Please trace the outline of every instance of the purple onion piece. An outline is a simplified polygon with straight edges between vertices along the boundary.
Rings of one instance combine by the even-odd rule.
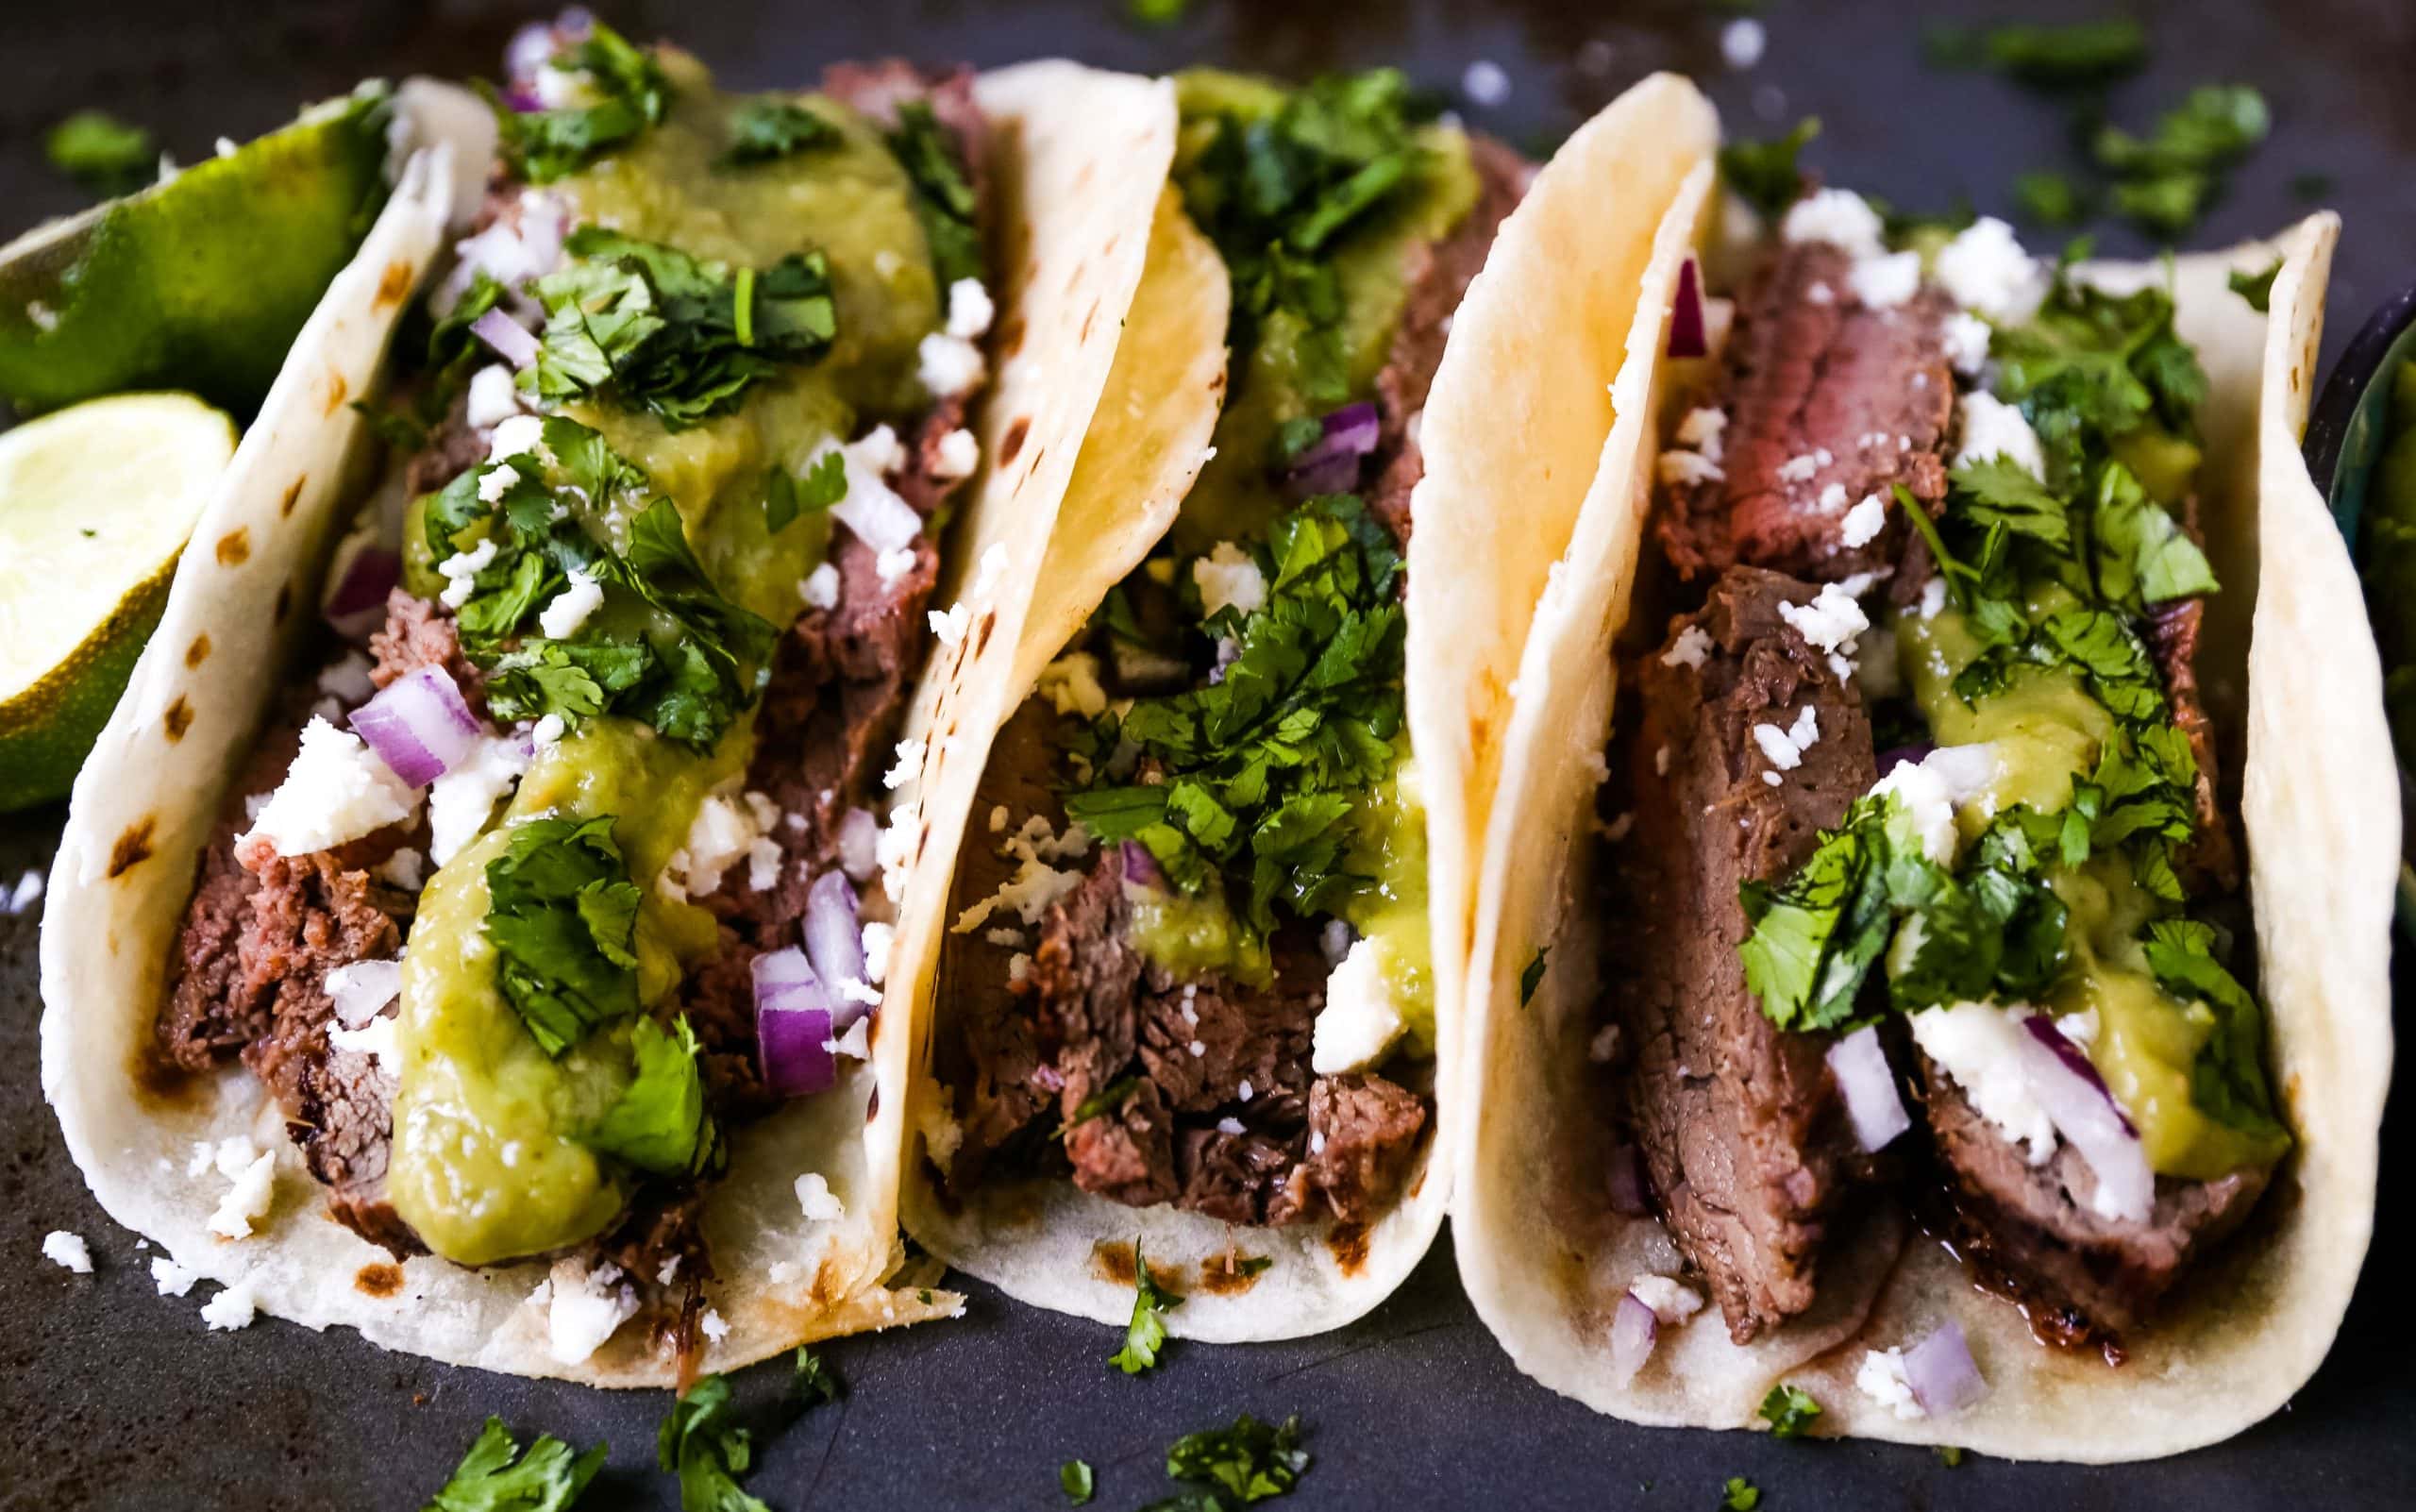
[[[1167,877],[1151,852],[1141,842],[1127,840],[1121,843],[1122,877],[1126,883],[1157,890],[1165,890],[1169,886]]]
[[[2067,1037],[2046,1014],[2033,1014],[2022,1019],[2022,1025],[2034,1039],[2051,1050],[2064,1067],[2100,1094],[2120,1123],[2123,1132],[2136,1137],[2137,1131],[2116,1101],[2099,1072],[2084,1051]]]
[[[470,328],[473,334],[516,368],[525,369],[535,361],[541,349],[540,341],[501,309],[488,311],[472,322]]]
[[[855,808],[847,811],[839,823],[836,843],[842,870],[851,880],[861,883],[870,879],[878,868],[879,823],[870,810]]]
[[[1689,257],[1680,266],[1667,344],[1667,356],[1675,359],[1703,358],[1708,352],[1703,305],[1697,260]]]
[[[804,948],[815,975],[834,996],[833,1014],[835,1028],[843,1032],[864,1014],[866,1005],[847,998],[843,984],[867,983],[857,895],[843,872],[833,870],[817,877],[809,890],[803,921]]]
[[[450,676],[440,666],[423,665],[394,680],[348,716],[351,727],[404,782],[415,787],[425,785],[471,757],[482,731]]]
[[[1623,1386],[1632,1381],[1651,1356],[1657,1341],[1658,1319],[1653,1310],[1632,1291],[1623,1293],[1615,1311],[1609,1340],[1610,1364],[1615,1384]]]
[[[1638,1148],[1632,1143],[1619,1143],[1611,1147],[1605,1161],[1605,1176],[1610,1204],[1615,1211],[1627,1217],[1643,1217],[1650,1211]]]
[[[1969,1407],[1988,1395],[1988,1386],[1977,1369],[1959,1323],[1949,1321],[1904,1352],[1904,1365],[1906,1383],[1924,1411],[1933,1418],[1948,1416]]]
[[[1907,764],[1918,764],[1925,760],[1937,748],[1934,743],[1920,742],[1888,748],[1876,757],[1876,765],[1880,776],[1884,777],[1900,765]]]
[[[384,607],[392,589],[398,581],[402,564],[400,554],[388,547],[366,544],[351,554],[326,603],[325,613],[331,619]]]
[[[827,1090],[836,1083],[835,1059],[828,1045],[833,1034],[835,1003],[801,949],[792,947],[757,956],[751,964],[760,1064],[766,1086],[778,1096],[796,1097]]]
[[[1865,1026],[1842,1037],[1827,1051],[1826,1062],[1838,1084],[1860,1147],[1867,1151],[1876,1151],[1908,1130],[1910,1121],[1875,1026]]]
[[[1361,401],[1332,412],[1320,419],[1324,433],[1294,460],[1284,476],[1284,492],[1295,497],[1347,492],[1358,487],[1362,460],[1375,449],[1381,436],[1381,417],[1373,402]]]
[[[2022,1068],[2029,1092],[2055,1125],[2057,1134],[2077,1151],[2090,1170],[2097,1186],[2085,1204],[2105,1216],[2143,1221],[2151,1213],[2155,1199],[2155,1176],[2139,1135],[2087,1057],[2041,1014],[2022,1020],[2029,1033],[2021,1041]]]

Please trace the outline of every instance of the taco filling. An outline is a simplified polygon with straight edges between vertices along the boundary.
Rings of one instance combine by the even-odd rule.
[[[268,1085],[335,1218],[399,1256],[428,1252],[468,1266],[551,1255],[611,1319],[601,1331],[554,1319],[554,1350],[569,1362],[642,1307],[675,1303],[688,1346],[711,1268],[698,1215],[733,1139],[791,1099],[867,1096],[869,1042],[904,861],[884,839],[882,793],[914,774],[891,750],[920,664],[947,501],[980,461],[965,416],[984,375],[984,128],[965,73],[929,76],[899,64],[833,67],[814,94],[726,95],[694,59],[581,24],[516,59],[479,226],[427,296],[425,353],[383,421],[396,463],[337,555],[323,660],[289,689],[203,855],[154,1039],[164,1067],[200,1072],[237,1058]],[[798,1189],[811,1210],[838,1201],[812,1176]]]
[[[1656,539],[1682,587],[1665,639],[1636,658],[1604,798],[1618,935],[1596,1049],[1633,1146],[1611,1151],[1614,1201],[1653,1204],[1742,1344],[1813,1308],[1824,1244],[1858,1208],[1901,1194],[2055,1342],[2112,1341],[2148,1316],[2180,1273],[2248,1216],[2288,1147],[2262,1068],[2263,1009],[2245,986],[2246,915],[2215,742],[2194,669],[2204,600],[2220,587],[2196,537],[2194,494],[2206,379],[2159,285],[2116,294],[2026,255],[2000,221],[1891,243],[1862,198],[1828,188],[1794,200],[1736,301],[1705,301],[1710,344],[1657,462]]]
[[[949,1201],[1004,1179],[1070,1179],[1081,1190],[1133,1206],[1165,1204],[1235,1223],[1367,1222],[1392,1202],[1433,1127],[1434,1013],[1428,946],[1424,816],[1404,717],[1404,554],[1419,462],[1418,422],[1457,303],[1523,185],[1524,166],[1506,149],[1409,116],[1403,80],[1386,70],[1291,90],[1210,71],[1180,77],[1181,136],[1173,173],[1184,210],[1223,259],[1233,285],[1228,395],[1207,461],[1169,532],[1109,595],[1000,732],[978,792],[955,886],[940,993],[950,1007],[933,1051],[956,1126],[928,1143]]]

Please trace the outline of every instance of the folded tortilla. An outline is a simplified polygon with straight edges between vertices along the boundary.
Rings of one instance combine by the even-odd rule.
[[[682,1377],[675,1349],[631,1327],[574,1366],[548,1352],[546,1309],[529,1302],[548,1270],[542,1259],[473,1269],[429,1254],[395,1261],[328,1218],[264,1087],[238,1067],[163,1094],[151,1074],[151,1034],[201,848],[260,726],[298,649],[336,534],[361,496],[372,440],[349,400],[378,394],[393,327],[447,242],[447,212],[474,210],[493,139],[415,156],[359,255],[327,291],[194,531],[159,628],[77,783],[52,882],[42,946],[43,1084],[77,1165],[110,1217],[154,1240],[160,1257],[271,1314],[315,1327],[347,1325],[381,1346],[484,1369],[617,1386],[669,1386]],[[1059,64],[1046,76],[1073,128],[1037,131],[1009,121],[994,147],[1004,248],[992,377],[975,422],[984,464],[958,509],[939,601],[964,604],[980,630],[931,654],[904,731],[931,756],[893,796],[919,834],[900,931],[937,910],[977,768],[948,766],[946,754],[1003,685],[1059,501],[1115,353],[1117,321],[1141,277],[1144,238],[1118,233],[1146,220],[1172,152],[1175,110],[1165,85]],[[719,1278],[709,1294],[728,1330],[689,1365],[722,1371],[824,1336],[955,1314],[962,1299],[920,1285],[931,1268],[907,1267],[896,1219],[908,1072],[904,973],[894,972],[872,1038],[871,1071],[741,1130],[703,1219]],[[210,1227],[226,1183],[187,1173],[195,1145],[242,1134],[278,1153],[273,1203],[248,1238],[227,1240]],[[795,1183],[819,1172],[845,1209],[839,1220],[807,1219]]]
[[[2179,260],[2173,270],[2177,327],[2211,379],[2200,497],[2208,553],[2223,587],[2207,604],[2199,674],[2217,724],[2247,732],[2242,810],[2274,1085],[2296,1145],[2247,1230],[2201,1261],[2149,1324],[2122,1337],[2122,1366],[2039,1345],[2014,1305],[1981,1291],[1940,1244],[1900,1233],[1832,1234],[1813,1311],[1742,1347],[1711,1316],[1669,1331],[1634,1381],[1620,1386],[1608,1361],[1612,1311],[1635,1276],[1677,1269],[1676,1251],[1657,1221],[1613,1213],[1602,1184],[1602,1088],[1586,1055],[1600,983],[1619,969],[1591,914],[1594,801],[1617,689],[1613,645],[1629,615],[1670,376],[1663,355],[1679,265],[1702,241],[1715,210],[1704,175],[1664,207],[1624,358],[1591,369],[1619,410],[1585,510],[1527,638],[1483,857],[1467,1015],[1476,1117],[1459,1120],[1451,1159],[1460,1271],[1479,1312],[1524,1372],[1600,1410],[1639,1423],[1743,1428],[1780,1381],[1810,1390],[1824,1409],[1817,1432],[1966,1447],[2004,1457],[2104,1462],[2156,1457],[2227,1437],[2276,1409],[2311,1375],[2337,1332],[2372,1232],[2380,1112],[2390,1075],[2389,926],[2398,838],[2378,662],[2349,559],[2299,456],[2337,216],[2317,213],[2271,241]],[[1954,1416],[1906,1420],[1854,1385],[1864,1352],[1909,1345],[1946,1321],[1959,1322],[1989,1392]],[[1570,206],[1570,230],[1524,292],[1539,309],[1571,309],[1617,276],[1635,207],[1605,199]],[[2164,264],[2089,266],[2084,277],[2118,290],[2166,277]],[[2226,286],[2280,258],[2266,315]],[[1541,951],[1548,966],[1529,997],[1520,980]],[[1573,444],[1563,465],[1589,461]]]

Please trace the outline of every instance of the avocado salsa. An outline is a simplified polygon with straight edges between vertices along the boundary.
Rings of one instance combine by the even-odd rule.
[[[991,306],[982,283],[978,123],[964,75],[926,77],[900,64],[834,69],[824,93],[727,95],[684,54],[640,50],[598,24],[572,34],[501,115],[506,169],[455,272],[431,298],[427,369],[390,429],[435,422],[410,468],[400,583],[371,651],[319,678],[302,754],[248,832],[231,822],[208,854],[159,1045],[179,1065],[202,1064],[254,1020],[214,990],[210,949],[260,950],[240,919],[322,906],[362,923],[333,951],[293,950],[247,1063],[271,1040],[305,1065],[287,1110],[338,1218],[400,1253],[424,1249],[467,1266],[581,1251],[617,1259],[641,1285],[697,1285],[710,1274],[695,1213],[700,1186],[725,1165],[730,1130],[861,1060],[898,888],[877,875],[869,804],[926,638],[921,609],[935,578],[938,511],[972,463],[964,425]],[[299,854],[272,822],[317,750],[338,752],[401,808],[311,834],[334,842]],[[413,686],[477,730],[433,781],[394,765],[376,713]],[[756,1042],[754,976],[788,956],[817,995],[814,1042],[784,1063]],[[810,906],[846,918],[848,938],[831,958],[798,928]],[[392,987],[372,1002],[344,989],[365,962]],[[313,894],[272,896],[306,868]]]

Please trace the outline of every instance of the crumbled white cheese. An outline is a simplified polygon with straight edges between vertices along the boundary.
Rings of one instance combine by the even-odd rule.
[[[1675,431],[1675,439],[1680,445],[1691,448],[1716,463],[1725,455],[1723,434],[1729,419],[1724,412],[1717,408],[1702,407],[1689,411]]]
[[[710,1342],[717,1344],[724,1340],[730,1332],[730,1326],[715,1310],[709,1308],[702,1314],[699,1323],[700,1331]]]
[[[1916,294],[1921,281],[1921,255],[1910,250],[1861,260],[1853,266],[1847,281],[1857,298],[1868,307],[1887,310],[1903,304]]]
[[[1723,59],[1733,70],[1751,70],[1764,56],[1767,43],[1767,30],[1760,22],[1749,16],[1730,21],[1721,31],[1720,43]]]
[[[907,888],[909,865],[916,848],[916,828],[919,821],[919,802],[908,801],[892,808],[889,825],[882,829],[876,847],[876,857],[881,872],[884,894],[892,903],[902,902]]]
[[[878,983],[886,980],[889,962],[896,939],[896,930],[893,925],[874,920],[862,925],[861,941],[865,962],[865,973],[868,981]]]
[[[1842,542],[1849,548],[1858,548],[1878,536],[1885,525],[1885,497],[1875,492],[1867,496],[1845,513],[1840,525]]]
[[[424,884],[424,858],[421,852],[412,848],[400,848],[376,869],[376,875],[388,883],[407,892],[417,893]]]
[[[1325,1004],[1314,1022],[1312,1067],[1317,1075],[1334,1075],[1366,1069],[1375,1065],[1403,1031],[1403,1019],[1378,947],[1372,939],[1361,938],[1328,977]]]
[[[497,801],[510,792],[528,766],[530,758],[518,736],[505,735],[483,737],[469,757],[436,779],[429,788],[430,857],[442,867],[485,828]]]
[[[959,428],[945,433],[935,447],[931,473],[935,479],[950,481],[970,476],[979,466],[980,451],[978,440],[969,429]]]
[[[1985,320],[1967,311],[1958,311],[1946,319],[1942,330],[1944,350],[1954,369],[1965,377],[1976,377],[1984,368],[1989,353],[1991,328]]]
[[[1770,764],[1782,771],[1796,769],[1802,763],[1802,748],[1795,744],[1789,733],[1775,724],[1765,722],[1752,727],[1752,736]],[[1805,713],[1812,712],[1807,704]]]
[[[1920,617],[1925,621],[1934,619],[1944,608],[1948,595],[1948,586],[1942,575],[1935,575],[1924,582],[1919,605]]]
[[[494,539],[481,540],[472,550],[454,554],[437,563],[437,572],[447,580],[439,596],[447,607],[460,610],[475,590],[475,576],[494,561],[499,550]]]
[[[838,602],[841,580],[838,569],[831,563],[827,562],[818,565],[799,585],[800,596],[808,607],[820,610],[829,610]]]
[[[1900,1420],[1922,1420],[1927,1414],[1913,1392],[1900,1347],[1884,1351],[1867,1351],[1855,1375],[1855,1386],[1865,1396],[1892,1411]]]
[[[198,1272],[181,1265],[168,1255],[159,1255],[151,1260],[149,1268],[159,1295],[184,1297],[199,1278]]]
[[[1775,475],[1781,481],[1791,482],[1809,481],[1818,472],[1821,463],[1816,453],[1805,453],[1789,459],[1775,468]]]
[[[499,363],[480,368],[473,377],[467,388],[464,419],[473,429],[489,430],[521,412],[520,399],[513,371],[507,365]]]
[[[1498,107],[1510,97],[1512,87],[1508,75],[1499,64],[1488,59],[1480,59],[1468,64],[1464,72],[1462,81],[1463,92],[1471,102],[1483,107]]]
[[[1817,507],[1825,513],[1840,513],[1847,509],[1847,494],[1842,482],[1831,481],[1822,488],[1816,500]]]
[[[2022,324],[2035,313],[2047,293],[2048,280],[2042,267],[2022,248],[2011,227],[2000,219],[1983,216],[1958,234],[1935,256],[1934,276],[1958,304],[2000,323]]]
[[[884,586],[891,585],[914,570],[916,563],[916,554],[911,545],[879,552],[876,558],[876,572]]]
[[[1964,395],[1958,409],[1961,437],[1953,465],[1959,467],[1971,462],[2002,458],[2043,481],[2045,463],[2041,441],[2016,406],[2007,404],[1982,391]]]
[[[716,891],[727,870],[747,855],[765,827],[758,821],[752,806],[724,794],[712,794],[701,802],[681,848],[666,863],[666,869],[689,895],[701,896]]]
[[[265,1216],[272,1201],[276,1155],[273,1150],[260,1152],[235,1175],[231,1188],[219,1202],[208,1225],[211,1232],[232,1240],[249,1237],[257,1220]]]
[[[884,789],[895,791],[914,781],[919,774],[928,752],[928,742],[922,737],[909,736],[899,741],[895,748],[896,762],[883,776]]]
[[[1656,461],[1656,474],[1663,486],[1686,486],[1723,480],[1725,474],[1717,462],[1696,451],[1673,448],[1661,451]]]
[[[76,1274],[92,1274],[93,1267],[88,1245],[84,1238],[72,1232],[60,1230],[46,1234],[42,1245],[42,1254],[53,1263]]]
[[[1248,614],[1265,606],[1267,587],[1263,573],[1250,554],[1230,542],[1218,542],[1207,556],[1193,560],[1192,576],[1200,590],[1205,614],[1213,615],[1231,604]]]
[[[1046,666],[1035,682],[1034,697],[1047,698],[1058,715],[1078,715],[1087,720],[1095,718],[1106,709],[1108,697],[1099,679],[1101,663],[1096,654],[1077,651],[1066,653]]]
[[[368,1056],[388,1075],[399,1074],[400,1058],[396,1041],[397,1019],[391,1016],[379,1016],[355,1030],[334,1025],[327,1031],[327,1041],[332,1048]]]
[[[927,620],[933,637],[941,646],[952,648],[962,643],[969,627],[971,613],[967,605],[960,602],[944,611],[935,610],[927,612]]]
[[[837,1221],[845,1216],[844,1205],[822,1174],[809,1171],[798,1176],[794,1184],[803,1216],[813,1221]]]
[[[1628,1290],[1653,1312],[1661,1327],[1675,1327],[1683,1324],[1703,1308],[1704,1300],[1699,1292],[1673,1277],[1660,1274],[1644,1274],[1631,1281]]]
[[[965,338],[938,332],[926,335],[917,346],[918,376],[924,387],[936,399],[945,399],[966,393],[981,381],[986,369],[983,355],[979,347]]]
[[[548,1352],[557,1363],[575,1366],[589,1359],[641,1307],[637,1292],[615,1265],[604,1264],[591,1270],[582,1259],[566,1258],[554,1264],[547,1283],[543,1283],[530,1300],[547,1307]]]
[[[977,277],[966,277],[955,280],[948,288],[947,335],[967,341],[980,337],[988,331],[995,317],[995,304],[987,290]]]
[[[1913,1034],[1921,1050],[1953,1079],[1977,1112],[2025,1149],[2030,1165],[2041,1165],[2054,1155],[2058,1137],[2051,1116],[2035,1099],[2023,1067],[2020,1041],[2027,1033],[2021,1024],[2027,1012],[1977,1002],[1964,1002],[1921,1011],[1909,1016]],[[1899,942],[1917,933],[1918,915],[1899,935]]]
[[[1842,189],[1823,188],[1795,202],[1788,210],[1782,224],[1782,235],[1787,243],[1823,242],[1837,245],[1854,259],[1876,259],[1886,254],[1882,219],[1860,195]]]
[[[247,1282],[240,1282],[226,1287],[200,1308],[200,1316],[211,1331],[236,1331],[249,1326],[256,1319],[258,1309],[251,1285]]]
[[[1938,747],[1919,763],[1902,763],[1871,788],[1872,797],[1894,795],[1903,811],[1904,839],[1916,840],[1926,858],[1943,866],[1953,864],[1960,841],[1955,816],[1959,806],[1987,798],[2002,771],[2001,755],[1992,744]]]
[[[497,423],[490,442],[490,460],[498,462],[524,455],[537,457],[541,462],[550,457],[543,443],[543,419],[531,414],[515,414]]]
[[[1824,583],[1814,600],[1802,606],[1782,602],[1779,607],[1780,616],[1809,643],[1823,651],[1837,652],[1850,646],[1871,623],[1854,595],[1843,583]]]
[[[1669,647],[1660,657],[1661,664],[1671,667],[1682,665],[1700,670],[1715,643],[1709,633],[1698,626],[1690,624],[1683,628]]]
[[[540,612],[539,624],[544,635],[555,639],[566,639],[573,635],[602,604],[603,591],[598,580],[574,567],[567,569],[568,585]]]
[[[244,840],[262,839],[282,855],[296,856],[325,850],[411,817],[419,809],[420,792],[402,781],[359,737],[314,716],[302,730],[298,751],[283,781],[261,808]]]

